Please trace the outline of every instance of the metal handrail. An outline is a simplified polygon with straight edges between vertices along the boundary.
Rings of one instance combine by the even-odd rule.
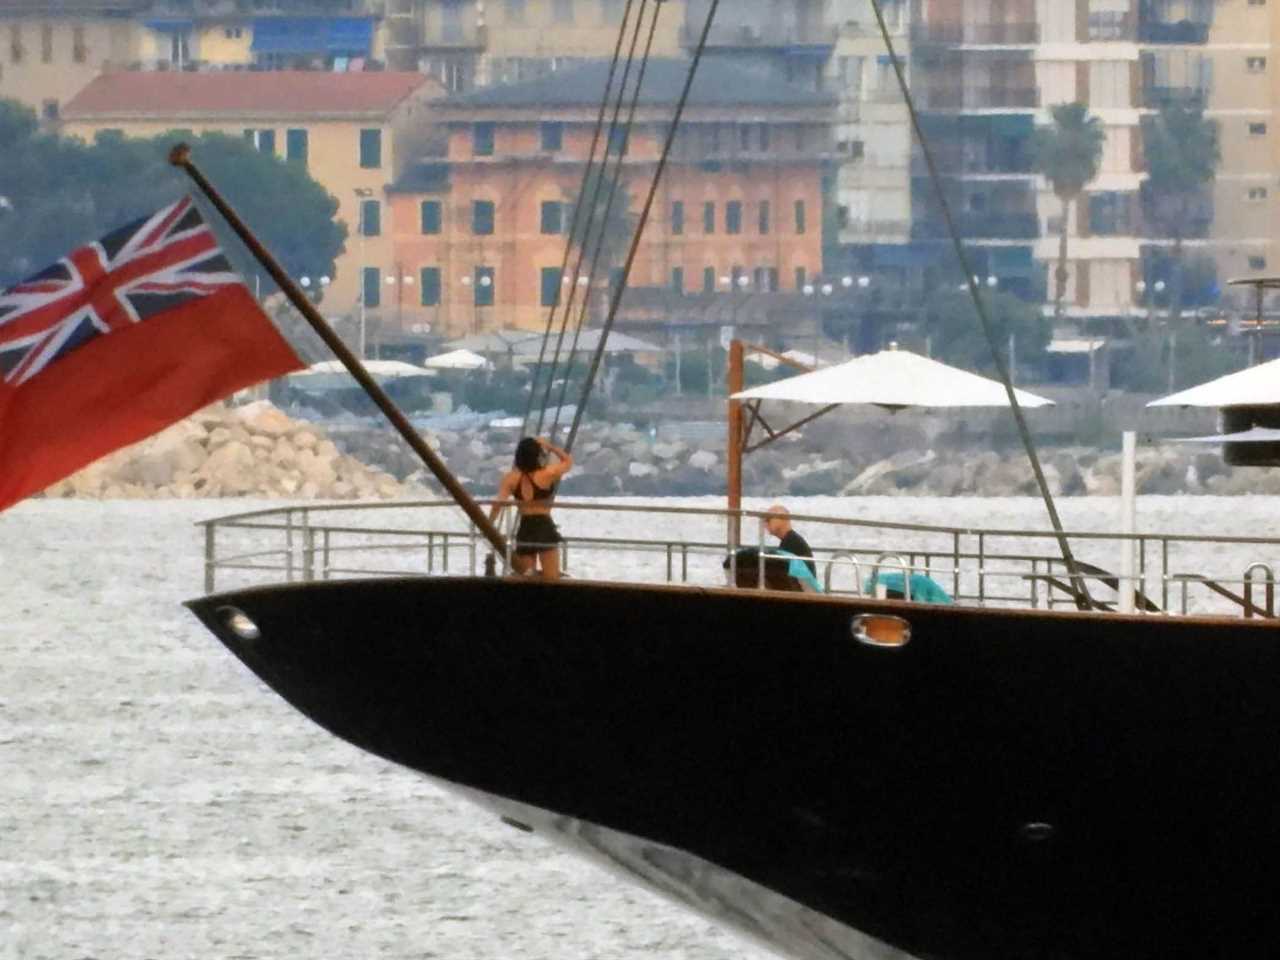
[[[276,572],[284,580],[307,580],[366,574],[417,576],[478,571],[480,559],[475,531],[449,500],[408,502],[324,503],[263,508],[199,522],[204,531],[205,591],[213,593],[218,571]],[[1039,553],[1033,543],[1054,539],[1048,531],[981,529],[893,521],[792,514],[793,523],[826,528],[829,544],[815,546],[815,561],[826,564],[825,583],[829,590],[835,566],[853,565],[856,595],[862,595],[861,556],[878,556],[906,574],[917,571],[951,582],[951,594],[958,603],[1053,607],[1062,602],[1052,586],[1062,574],[1062,559],[1056,552]],[[567,536],[561,547],[563,569],[568,570],[571,558],[582,552],[614,551],[659,558],[657,569],[648,559],[625,574],[636,582],[711,583],[707,556],[735,556],[726,540],[680,536],[678,522],[669,524],[677,533],[652,539],[603,536]],[[1176,579],[1169,566],[1188,546],[1280,545],[1280,539],[1260,537],[1214,537],[1167,533],[1122,534],[1100,531],[1068,532],[1067,537],[1094,544],[1133,542],[1138,549],[1138,582],[1155,576],[1168,609],[1169,590],[1180,585],[1185,598],[1192,582],[1204,585],[1196,600],[1215,604],[1215,596],[1231,599],[1234,609],[1271,617],[1275,600],[1265,601],[1265,608],[1212,584],[1237,582],[1235,577],[1204,577],[1187,582]],[[559,502],[556,510],[678,518],[689,522],[715,520],[719,529],[728,529],[723,519],[735,516],[757,520],[763,545],[765,510],[727,510],[722,508],[604,503]],[[388,564],[362,564],[350,558],[361,553],[418,557],[401,570],[385,569]],[[1274,591],[1274,578],[1269,567],[1254,565],[1249,575],[1253,585]],[[448,520],[430,527],[418,523],[423,513]],[[460,548],[467,552],[462,565],[452,563]],[[1117,579],[1097,567],[1099,582]],[[894,536],[908,539],[910,547],[894,542]],[[263,547],[262,537],[282,540]],[[1143,613],[1159,612],[1153,603]],[[1044,594],[1036,583],[1051,587]],[[361,516],[375,521],[365,526]]]

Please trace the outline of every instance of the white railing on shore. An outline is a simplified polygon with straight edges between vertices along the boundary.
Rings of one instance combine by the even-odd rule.
[[[251,585],[364,577],[482,575],[489,546],[451,500],[404,503],[319,504],[265,509],[204,521],[205,591]],[[1045,609],[1076,607],[1054,535],[1044,531],[982,529],[802,515],[791,515],[813,546],[819,578],[834,595],[859,596],[874,586],[874,571],[901,573],[908,588],[911,574],[928,575],[960,604]],[[1135,555],[1132,579],[1138,613],[1221,614],[1267,617],[1275,616],[1275,560],[1280,557],[1280,538],[1199,536],[1164,533],[1126,534],[1094,531],[1068,533],[1092,598],[1114,609],[1122,581],[1112,572],[1126,541]],[[585,580],[723,587],[735,570],[729,531],[733,513],[716,508],[562,502],[556,504],[566,540],[559,546],[564,573]],[[768,548],[763,511],[742,510],[740,547]],[[620,518],[631,514],[645,527],[646,536],[619,536]]]

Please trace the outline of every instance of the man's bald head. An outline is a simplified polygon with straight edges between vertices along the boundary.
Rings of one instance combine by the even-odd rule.
[[[780,538],[784,537],[791,529],[790,514],[786,507],[778,503],[768,508],[765,523],[767,531],[774,536]]]

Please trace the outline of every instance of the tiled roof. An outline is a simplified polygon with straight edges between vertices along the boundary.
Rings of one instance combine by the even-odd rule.
[[[423,85],[437,82],[417,72],[381,72],[335,73],[318,71],[238,72],[151,72],[127,71],[103,74],[92,81],[62,109],[62,117],[68,120],[125,117],[193,118],[197,117],[383,115]]]
[[[690,97],[689,106],[725,106],[820,107],[836,102],[833,95],[806,90],[735,66],[714,57],[701,61]],[[598,106],[605,89],[609,71],[609,61],[598,61],[579,68],[556,73],[532,82],[491,87],[451,97],[441,103],[445,107],[496,107]],[[675,59],[652,59],[646,69],[639,104],[649,106],[674,106],[683,88],[691,61]],[[637,68],[633,68],[627,94],[629,100]]]

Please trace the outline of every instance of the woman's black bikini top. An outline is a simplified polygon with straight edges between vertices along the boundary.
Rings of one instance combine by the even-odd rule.
[[[518,480],[513,495],[516,500],[525,501],[533,501],[548,500],[554,497],[555,491],[554,485],[548,488],[540,487],[529,473],[521,471],[521,478],[528,478],[532,491],[532,496],[527,498],[521,495],[522,484]]]

